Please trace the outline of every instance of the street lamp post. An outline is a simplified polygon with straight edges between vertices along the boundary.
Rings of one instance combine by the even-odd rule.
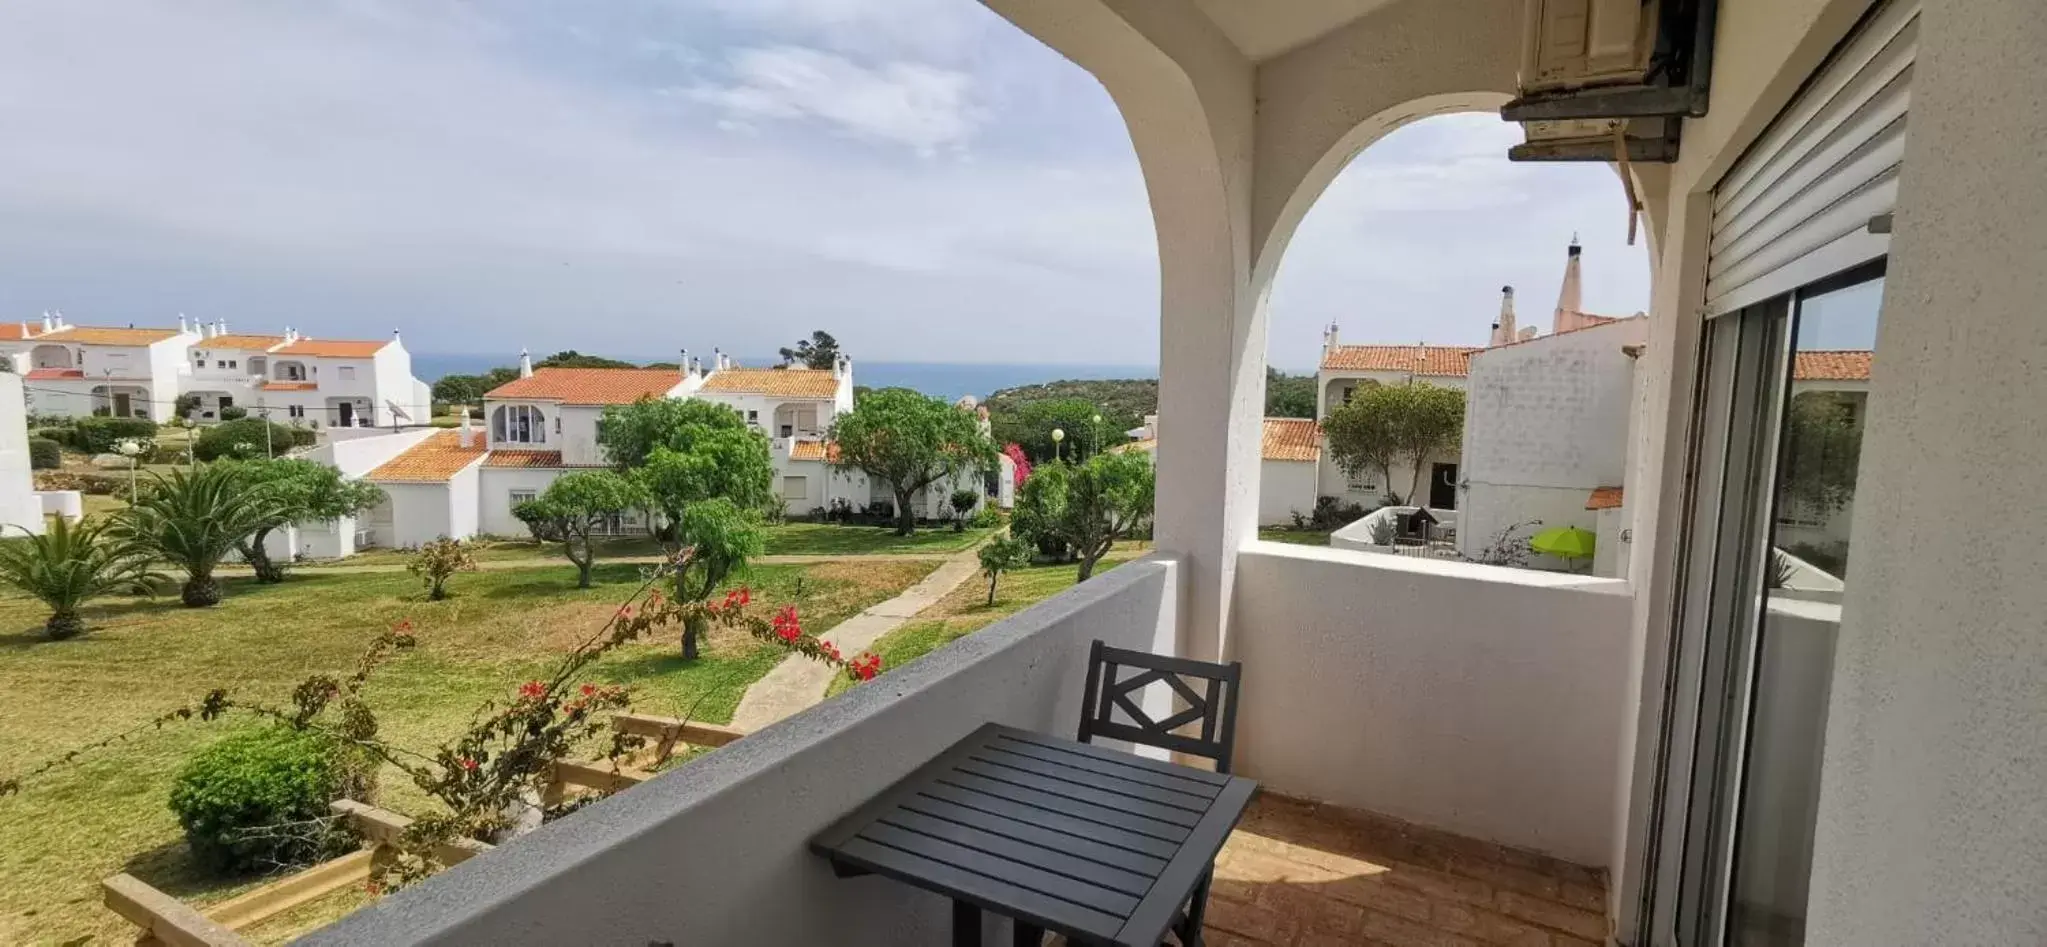
[[[1059,428],[1054,428],[1051,433],[1051,437],[1055,445],[1055,460],[1063,460],[1063,441],[1065,437],[1065,433],[1063,429]]]

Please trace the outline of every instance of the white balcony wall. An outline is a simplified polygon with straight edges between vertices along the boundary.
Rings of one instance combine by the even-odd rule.
[[[1461,834],[1539,850],[1583,864],[1606,865],[1612,849],[1619,798],[1612,776],[1631,746],[1623,743],[1626,685],[1632,673],[1627,642],[1631,601],[1623,582],[1395,556],[1257,543],[1239,557],[1232,641],[1245,670],[1238,728],[1239,769],[1272,791],[1384,814]]]
[[[554,415],[549,422],[549,443],[545,449],[561,451],[564,465],[603,465],[606,460],[597,439],[597,431],[604,409],[598,406],[573,406],[563,405],[554,407]]]
[[[558,469],[503,468],[482,467],[479,474],[477,500],[479,505],[477,531],[488,535],[524,538],[530,536],[530,529],[513,514],[513,492],[525,492],[537,496],[564,473]]]
[[[1175,621],[1177,565],[1148,558],[1122,566],[892,673],[385,899],[299,941],[311,945],[383,945],[427,942],[508,945],[601,944],[730,944],[935,945],[949,942],[949,901],[876,876],[840,880],[808,847],[809,839],[987,721],[1067,735],[1076,728],[1090,641],[1147,651],[1171,646]],[[1007,923],[990,917],[989,942],[1007,942]]]

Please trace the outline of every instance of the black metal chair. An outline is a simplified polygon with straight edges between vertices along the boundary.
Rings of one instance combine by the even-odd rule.
[[[1122,741],[1213,760],[1217,773],[1231,772],[1241,663],[1218,664],[1111,647],[1098,640],[1092,642],[1077,740],[1090,744],[1098,738]],[[1202,875],[1175,929],[1183,946],[1198,947],[1213,871],[1212,867]],[[1146,687],[1162,681],[1186,707],[1158,721],[1145,712],[1134,697]],[[1180,732],[1199,720],[1198,736]],[[1118,676],[1125,667],[1139,672],[1126,677]],[[1126,722],[1115,719],[1119,709]]]

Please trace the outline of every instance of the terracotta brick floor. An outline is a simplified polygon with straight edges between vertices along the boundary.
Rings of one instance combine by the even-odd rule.
[[[1256,945],[1366,945],[1370,947],[1593,947],[1606,941],[1604,873],[1533,853],[1426,829],[1384,817],[1261,793],[1219,857],[1206,925],[1208,943],[1217,947]]]

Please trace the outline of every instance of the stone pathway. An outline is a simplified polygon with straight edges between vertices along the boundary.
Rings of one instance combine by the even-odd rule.
[[[871,646],[876,639],[901,626],[979,572],[978,549],[972,548],[952,555],[930,575],[892,599],[879,603],[844,621],[820,636],[849,657]],[[748,688],[732,718],[732,727],[751,733],[821,702],[838,671],[826,664],[793,654]]]

